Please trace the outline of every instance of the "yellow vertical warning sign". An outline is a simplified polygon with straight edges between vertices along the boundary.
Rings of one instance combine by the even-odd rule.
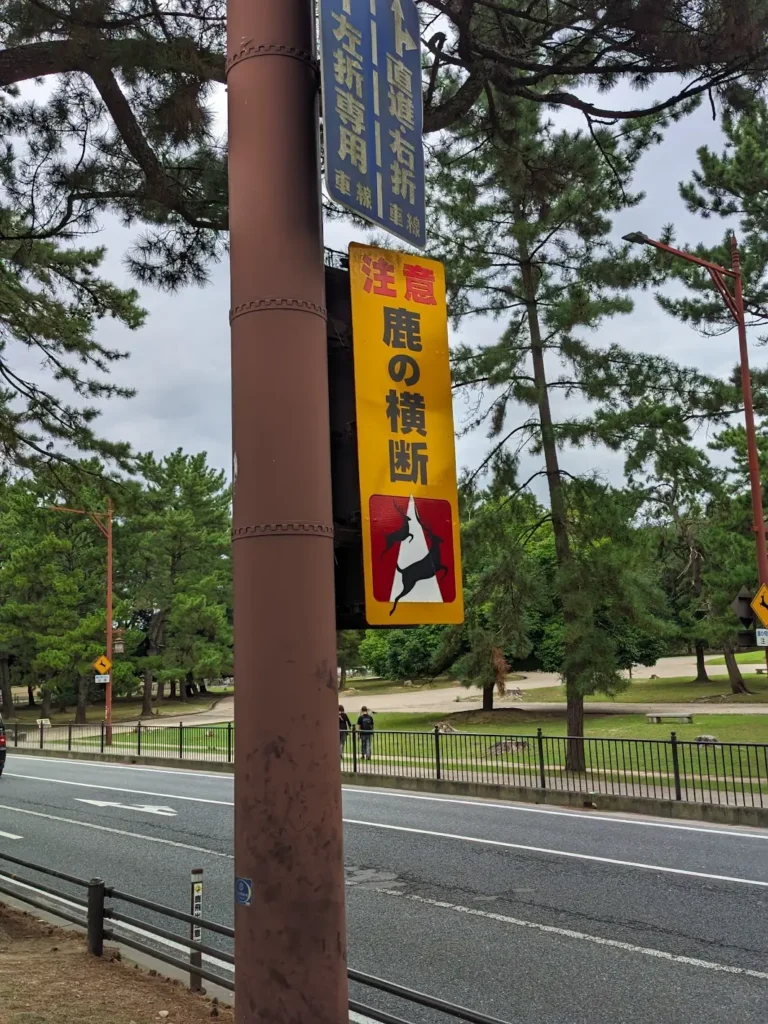
[[[464,618],[453,417],[444,268],[440,262],[409,254],[354,244],[349,249],[358,444],[367,620],[372,625],[402,625],[460,623]]]

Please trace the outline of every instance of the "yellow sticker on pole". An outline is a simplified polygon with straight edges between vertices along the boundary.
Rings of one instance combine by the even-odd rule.
[[[351,243],[349,251],[357,423],[367,622],[372,625],[404,625],[461,623],[464,617],[453,417],[444,268],[440,262],[409,254]]]

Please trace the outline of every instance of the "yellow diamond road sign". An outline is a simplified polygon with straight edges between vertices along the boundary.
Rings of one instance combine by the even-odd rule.
[[[108,673],[112,666],[112,662],[104,655],[100,655],[93,663],[93,667],[97,673],[102,674]]]
[[[768,628],[768,585],[763,584],[758,591],[751,603],[752,608],[764,627]]]

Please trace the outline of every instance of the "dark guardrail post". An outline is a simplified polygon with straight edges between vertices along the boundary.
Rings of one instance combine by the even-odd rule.
[[[71,721],[68,725],[68,752],[72,752],[72,739],[73,729]]]
[[[39,749],[43,750],[44,746],[44,728],[43,721],[41,718],[39,725]]]
[[[183,722],[179,722],[179,742],[178,746],[179,752],[179,759],[183,759]]]
[[[140,720],[137,725],[136,735],[137,737],[137,756],[141,756],[141,744],[142,728],[142,724]]]
[[[18,748],[19,736],[19,722],[16,720],[14,728],[14,747]]]
[[[190,915],[195,918],[201,919],[203,915],[203,869],[193,869],[191,872]],[[189,954],[190,966],[189,986],[192,991],[201,992],[203,979],[198,972],[202,965],[202,951],[192,949]],[[193,942],[202,943],[202,928],[197,924],[191,924],[190,929],[190,938]]]
[[[681,782],[679,764],[678,742],[676,732],[672,730],[671,735],[671,743],[675,791],[675,801],[682,801]]]
[[[106,722],[102,721],[100,731],[100,753],[103,754],[105,746],[105,723]]]
[[[353,764],[353,773],[357,773],[357,732],[356,727],[353,723],[351,732],[352,734],[352,742]]]
[[[88,952],[94,956],[101,957],[103,953],[104,937],[104,913],[105,883],[99,879],[92,879],[88,884],[87,937]]]
[[[546,779],[545,768],[544,749],[542,729],[539,727],[537,731],[537,741],[540,777],[540,786],[542,789],[546,788]]]
[[[439,725],[434,727],[435,752],[436,779],[441,780],[441,746]]]
[[[233,729],[231,721],[227,721],[227,762],[230,763],[232,762],[232,753],[233,755],[232,745]]]

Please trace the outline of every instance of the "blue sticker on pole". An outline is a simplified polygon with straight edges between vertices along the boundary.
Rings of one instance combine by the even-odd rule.
[[[235,902],[239,905],[247,907],[252,906],[253,890],[253,884],[250,879],[242,878],[235,878]]]
[[[419,15],[414,0],[320,0],[325,175],[327,191],[334,201],[417,248],[426,247],[426,213],[421,76],[421,53]]]

